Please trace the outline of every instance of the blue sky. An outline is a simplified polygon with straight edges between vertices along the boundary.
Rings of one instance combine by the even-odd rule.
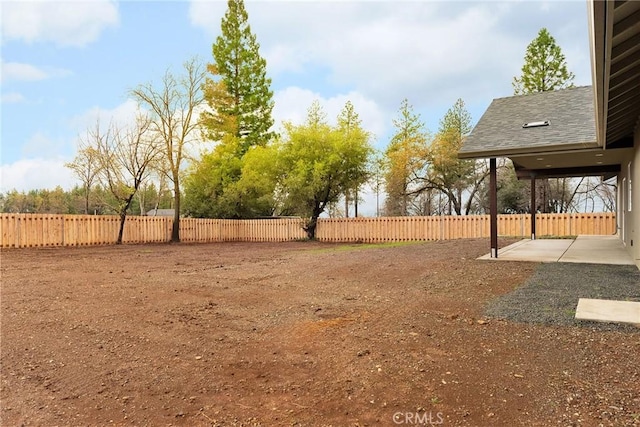
[[[591,84],[586,1],[505,2],[363,1],[245,1],[250,23],[257,36],[273,84],[276,122],[301,121],[314,98],[320,100],[330,118],[335,117],[346,101],[351,99],[366,128],[375,135],[374,144],[380,148],[385,147],[393,131],[392,121],[403,98],[407,97],[430,131],[436,132],[439,120],[458,97],[464,100],[475,124],[493,98],[512,95],[512,77],[519,75],[526,47],[542,27],[547,27],[565,52],[569,68],[576,75],[575,85]],[[97,120],[126,119],[136,109],[126,92],[141,83],[160,80],[167,67],[177,72],[183,62],[193,56],[211,62],[211,44],[219,33],[220,21],[226,9],[226,1],[28,1],[10,2],[0,2],[2,21],[1,59],[2,63],[1,114],[0,191],[74,186],[77,181],[63,165],[74,158],[78,138]]]

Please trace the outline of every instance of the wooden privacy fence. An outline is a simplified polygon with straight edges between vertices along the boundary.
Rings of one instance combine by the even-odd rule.
[[[465,238],[475,238],[490,237],[490,215],[471,215],[467,216],[392,217],[368,218],[340,218],[320,219],[315,237],[319,240],[329,242],[364,242],[368,243],[383,242],[407,241],[446,240]],[[536,235],[541,237],[546,236],[570,236],[582,234],[595,235],[610,235],[616,233],[615,213],[577,213],[575,214],[536,214]],[[531,234],[531,214],[514,214],[512,215],[498,215],[498,234],[502,236],[530,238]]]
[[[320,219],[316,231],[317,240],[327,242],[371,242],[418,241],[489,237],[489,215],[484,215],[462,216],[401,217]],[[1,247],[49,247],[115,244],[120,220],[115,216],[25,214],[0,214]],[[299,240],[307,237],[299,218],[246,220],[233,220],[182,218],[180,225],[181,241],[197,243],[242,241],[251,242],[274,242]],[[538,236],[566,236],[582,234],[609,235],[616,233],[616,222],[614,213],[593,213],[589,214],[536,214],[536,230]],[[170,241],[173,218],[162,217],[128,216],[125,223],[122,243],[160,243]],[[500,236],[531,237],[530,214],[498,215],[498,231]]]
[[[116,244],[120,220],[117,216],[24,214],[0,214],[1,248],[18,247],[48,247]],[[305,239],[306,233],[301,227],[301,219],[235,220],[182,218],[180,224],[180,236],[182,242],[197,242],[268,241],[272,242]],[[168,217],[127,216],[123,233],[123,244],[145,243],[165,243],[170,241],[173,219]]]
[[[182,218],[180,224],[180,237],[182,242],[192,242],[196,243],[241,241],[248,242],[274,242],[300,240],[306,238],[306,233],[302,228],[302,221],[298,218],[272,219],[242,220]],[[172,218],[169,223],[171,228]],[[170,240],[170,234],[166,240]]]

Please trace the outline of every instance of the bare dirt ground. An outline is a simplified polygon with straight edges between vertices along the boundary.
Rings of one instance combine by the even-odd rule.
[[[640,425],[640,331],[602,331],[586,327],[525,324],[484,317],[486,303],[518,287],[533,273],[537,264],[477,261],[476,257],[488,251],[486,239],[379,247],[332,245],[318,243],[170,245],[14,250],[2,251],[0,420],[3,426],[35,425],[270,426],[458,425],[481,426],[551,425],[618,426]]]

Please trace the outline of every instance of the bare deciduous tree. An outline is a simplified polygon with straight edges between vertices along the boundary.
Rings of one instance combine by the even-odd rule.
[[[174,217],[171,242],[179,242],[180,201],[181,197],[180,178],[181,168],[186,155],[185,147],[197,137],[200,124],[198,108],[203,104],[203,100],[201,88],[205,78],[204,68],[195,58],[184,63],[184,75],[176,77],[170,71],[166,71],[159,88],[150,83],[142,85],[130,92],[142,107],[150,111],[151,119],[150,130],[157,134],[162,144],[162,155],[166,161],[168,178],[173,182],[174,201]]]
[[[117,202],[117,211],[120,218],[120,224],[116,244],[121,244],[127,212],[136,193],[148,175],[151,166],[159,154],[159,144],[155,134],[150,131],[151,121],[148,116],[139,114],[133,126],[122,128],[112,124],[106,131],[102,132],[98,121],[94,129],[88,132],[91,137],[92,149],[96,155],[99,163],[99,171],[98,178],[102,185],[107,188]]]
[[[91,144],[91,132],[87,132],[86,136],[80,138],[79,142],[78,151],[73,161],[65,164],[65,167],[71,169],[76,176],[81,180],[84,191],[84,213],[89,214],[89,202],[91,189],[96,180],[99,170],[100,165],[94,148]],[[97,129],[99,132],[99,124],[97,124]]]

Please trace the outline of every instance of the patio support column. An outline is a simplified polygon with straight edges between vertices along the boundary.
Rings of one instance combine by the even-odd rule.
[[[531,215],[531,240],[535,240],[536,230],[536,197],[535,174],[531,173],[531,203],[530,207]]]
[[[490,187],[489,191],[490,207],[490,231],[491,249],[490,258],[498,258],[498,241],[497,218],[497,175],[496,158],[490,158]]]

